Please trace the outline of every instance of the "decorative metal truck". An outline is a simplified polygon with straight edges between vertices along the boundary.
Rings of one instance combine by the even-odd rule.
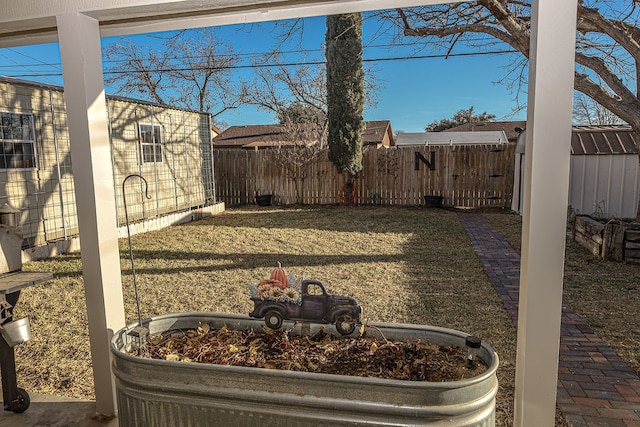
[[[356,325],[360,323],[361,308],[353,297],[334,295],[329,294],[322,283],[316,280],[302,280],[299,285],[299,290],[294,286],[281,286],[282,282],[276,283],[271,280],[262,281],[259,285],[250,285],[251,299],[254,303],[254,310],[248,315],[255,318],[264,318],[265,324],[272,329],[279,329],[285,319],[330,324],[335,324],[336,330],[343,335],[348,335],[354,332]]]

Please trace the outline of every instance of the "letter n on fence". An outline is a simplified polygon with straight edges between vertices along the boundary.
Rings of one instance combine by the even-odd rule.
[[[431,170],[435,170],[435,166],[436,152],[431,150],[430,155],[430,160],[428,160],[419,152],[415,152],[415,171],[419,171],[420,169],[420,162],[422,162]]]

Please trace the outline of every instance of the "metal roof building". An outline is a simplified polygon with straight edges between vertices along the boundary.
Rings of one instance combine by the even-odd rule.
[[[582,154],[586,155],[607,154],[638,154],[638,136],[629,125],[617,125],[615,126],[574,126],[572,130],[571,149],[571,154]]]
[[[400,132],[396,138],[396,147],[418,146],[441,145],[459,145],[482,144],[505,144],[509,142],[504,131],[484,131],[472,132],[468,131],[466,132],[420,132],[414,133]]]
[[[638,136],[628,125],[616,125],[614,126],[572,126],[570,153],[569,207],[576,213],[605,218],[637,218],[640,201],[640,170]],[[512,202],[512,210],[522,213],[523,176],[525,153],[525,133],[522,133],[516,147],[513,197]]]

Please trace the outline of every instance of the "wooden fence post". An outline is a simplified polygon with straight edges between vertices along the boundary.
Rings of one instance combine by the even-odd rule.
[[[625,262],[640,263],[640,229],[630,228],[625,231],[625,239],[624,256]]]
[[[605,224],[602,243],[602,252],[601,257],[606,260],[622,262],[624,258],[624,225],[610,222]]]

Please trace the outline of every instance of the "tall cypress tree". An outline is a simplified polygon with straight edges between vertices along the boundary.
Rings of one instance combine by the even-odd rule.
[[[364,72],[362,66],[362,18],[360,13],[327,16],[327,27],[325,39],[326,45],[326,57],[329,158],[335,165],[339,172],[347,172],[354,177],[362,168],[362,140],[361,135],[364,128],[363,114],[364,96]]]

